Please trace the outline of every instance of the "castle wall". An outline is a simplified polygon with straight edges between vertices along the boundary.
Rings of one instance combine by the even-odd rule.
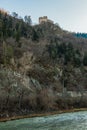
[[[42,16],[44,17],[39,17],[39,24],[46,22],[53,23],[53,21],[47,18],[49,17],[45,16]]]

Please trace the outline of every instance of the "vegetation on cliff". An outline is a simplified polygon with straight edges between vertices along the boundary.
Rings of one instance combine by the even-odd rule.
[[[41,24],[31,26],[31,20],[29,16],[25,16],[25,19],[19,19],[17,13],[14,12],[12,16],[6,13],[0,12],[0,117],[8,116],[26,114],[31,112],[46,111],[50,111],[62,109],[66,109],[76,107],[87,107],[86,96],[85,92],[87,88],[87,39],[81,37],[77,38],[74,34],[64,30],[60,28],[57,24],[53,24],[48,22]],[[72,96],[73,92],[76,92],[76,96],[75,94]]]

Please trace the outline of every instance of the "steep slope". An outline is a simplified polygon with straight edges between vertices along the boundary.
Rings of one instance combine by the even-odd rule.
[[[71,33],[62,29],[57,25],[50,23],[44,23],[39,25],[31,26],[23,21],[21,18],[21,20],[0,12],[0,105],[0,115],[1,117],[17,115],[26,114],[32,112],[50,111],[62,109],[66,109],[74,107],[87,107],[86,97],[87,83],[87,39],[82,38],[78,38]]]

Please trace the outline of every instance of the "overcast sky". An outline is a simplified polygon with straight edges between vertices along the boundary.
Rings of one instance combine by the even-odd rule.
[[[48,16],[48,18],[52,20],[56,23],[57,23],[64,29],[69,31],[80,32],[86,32],[87,34],[87,0],[0,0],[0,8],[4,8],[4,9],[9,11],[10,13],[13,12],[17,12],[20,16],[24,17],[26,15],[30,15],[32,19],[33,23],[38,23],[38,17],[43,16]]]

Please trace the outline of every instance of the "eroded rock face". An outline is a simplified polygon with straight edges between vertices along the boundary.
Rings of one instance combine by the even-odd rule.
[[[24,73],[28,70],[32,68],[32,65],[35,59],[35,58],[32,52],[24,52],[23,56],[21,58],[17,59],[16,60],[16,64],[19,69],[20,72],[23,73]]]
[[[0,88],[3,89],[1,88],[6,89],[15,89],[13,88],[18,89],[20,88],[21,89],[25,88],[26,92],[28,88],[29,91],[33,91],[33,88],[37,89],[41,89],[41,87],[40,83],[36,80],[32,78],[30,78],[27,76],[17,72],[10,69],[2,69],[4,70],[0,70]]]
[[[19,60],[19,63],[23,65],[27,65],[31,64],[34,60],[34,57],[32,52],[24,52],[23,57],[22,56]]]
[[[42,50],[38,51],[40,48],[39,49],[35,47],[33,48],[35,50],[31,51],[24,51],[22,56],[20,57],[13,57],[10,61],[11,63],[7,66],[3,66],[0,70],[0,102],[1,106],[0,107],[0,111],[4,110],[7,111],[11,110],[19,113],[32,111],[55,110],[61,108],[66,108],[74,106],[74,104],[78,100],[79,104],[80,104],[79,100],[86,97],[86,92],[82,93],[84,89],[83,88],[84,84],[81,79],[79,84],[79,79],[82,78],[82,71],[80,67],[76,68],[71,65],[65,66],[58,61],[54,62],[47,57],[49,59],[46,59],[46,55],[43,55],[43,51]],[[72,100],[71,105],[70,103],[71,106],[68,105],[68,101],[66,100]],[[66,84],[66,88],[64,84],[67,80]]]

